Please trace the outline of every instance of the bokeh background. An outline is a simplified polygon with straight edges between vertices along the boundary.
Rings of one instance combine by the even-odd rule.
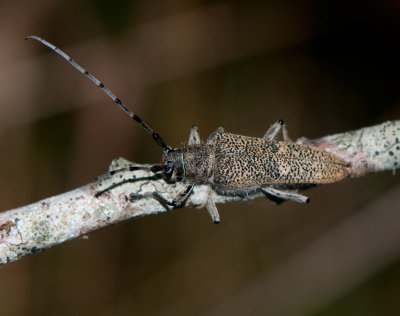
[[[158,162],[162,153],[148,135],[111,102],[102,92],[60,58],[34,41],[23,41],[27,34],[40,35],[63,49],[104,82],[135,112],[161,134],[170,146],[179,146],[187,140],[190,125],[197,124],[203,140],[221,124],[229,132],[260,137],[277,118],[286,120],[292,139],[302,136],[313,138],[363,127],[400,118],[399,72],[400,5],[397,0],[351,1],[223,1],[178,0],[150,1],[107,0],[33,1],[0,1],[0,209],[7,210],[79,187],[105,172],[111,160],[120,156],[142,163]],[[143,217],[90,234],[88,240],[75,240],[0,268],[0,315],[363,315],[399,315],[400,308],[400,176],[385,172],[309,190],[311,204],[303,205],[288,202],[276,207],[266,200],[218,205],[223,223],[214,226],[204,210],[182,209],[165,214]]]

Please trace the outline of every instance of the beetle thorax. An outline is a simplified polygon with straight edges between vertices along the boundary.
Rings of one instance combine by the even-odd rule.
[[[200,145],[195,145],[189,146],[184,149],[184,162],[185,180],[190,183],[200,184],[209,182],[209,180],[213,177],[215,160],[215,155],[211,145],[202,144]]]
[[[210,145],[203,144],[199,145],[191,145],[180,149],[176,149],[168,153],[164,154],[163,161],[165,165],[173,166],[174,171],[170,179],[173,181],[184,181],[188,183],[196,184],[207,183],[213,177],[215,159],[213,151]]]

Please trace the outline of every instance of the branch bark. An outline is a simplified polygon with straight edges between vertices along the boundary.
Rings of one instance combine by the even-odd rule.
[[[169,184],[161,179],[154,179],[153,175],[146,171],[140,170],[133,172],[127,172],[115,175],[114,177],[97,180],[80,188],[22,207],[0,213],[0,264],[16,261],[24,256],[39,252],[74,238],[85,236],[89,232],[139,216],[154,214],[168,210],[152,198],[138,200],[134,202],[127,202],[125,197],[131,193],[143,194],[156,191],[171,201],[184,187],[183,183]],[[318,147],[338,156],[349,164],[350,177],[358,177],[374,172],[398,169],[400,159],[400,121],[389,121],[378,125],[312,140],[300,138],[297,143]],[[213,195],[214,201],[220,203],[264,197],[263,193],[245,197],[235,196],[223,196],[209,190],[208,185],[200,185],[196,187],[185,205],[191,207],[201,207],[206,203],[209,192]],[[115,170],[131,165],[137,165],[119,157],[111,163],[109,170]],[[103,192],[98,197],[97,192]]]

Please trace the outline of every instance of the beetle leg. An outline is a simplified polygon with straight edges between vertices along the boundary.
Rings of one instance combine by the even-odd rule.
[[[216,131],[213,132],[209,137],[206,142],[206,144],[210,145],[213,144],[214,140],[214,139],[217,134],[224,133],[224,128],[221,126],[217,128]]]
[[[279,203],[279,200],[290,200],[301,203],[308,203],[310,199],[307,197],[292,190],[286,190],[276,189],[272,187],[267,186],[260,189],[267,195],[270,195],[275,198],[277,198]]]
[[[215,203],[212,198],[211,194],[210,194],[207,201],[206,208],[214,223],[216,223],[216,224],[220,222],[220,218],[217,207],[216,207]]]
[[[192,126],[190,130],[189,140],[188,141],[188,145],[192,145],[201,144],[201,142],[197,127],[198,126]]]
[[[288,134],[288,132],[285,124],[283,120],[278,120],[269,128],[263,137],[264,139],[272,141],[272,140],[276,140],[278,133],[282,130],[283,141],[288,142],[292,142],[289,137]]]
[[[135,194],[133,193],[128,196],[126,196],[126,200],[131,202],[142,199],[147,198],[153,198],[159,202],[168,210],[170,210],[171,209],[167,206],[171,206],[174,208],[178,208],[183,206],[193,190],[194,185],[189,185],[177,195],[174,199],[175,200],[170,201],[165,198],[157,192],[150,192],[142,194]]]

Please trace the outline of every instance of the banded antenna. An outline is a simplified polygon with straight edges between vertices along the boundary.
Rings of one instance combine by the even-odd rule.
[[[155,141],[159,146],[163,148],[164,152],[168,152],[172,150],[172,148],[166,145],[161,136],[157,133],[149,126],[137,115],[127,108],[115,94],[99,80],[73,60],[73,59],[60,49],[47,41],[37,36],[29,35],[24,39],[33,39],[39,42],[48,47],[63,58],[76,69],[100,88],[124,111],[133,119],[141,125],[145,129],[148,134],[150,134]]]

